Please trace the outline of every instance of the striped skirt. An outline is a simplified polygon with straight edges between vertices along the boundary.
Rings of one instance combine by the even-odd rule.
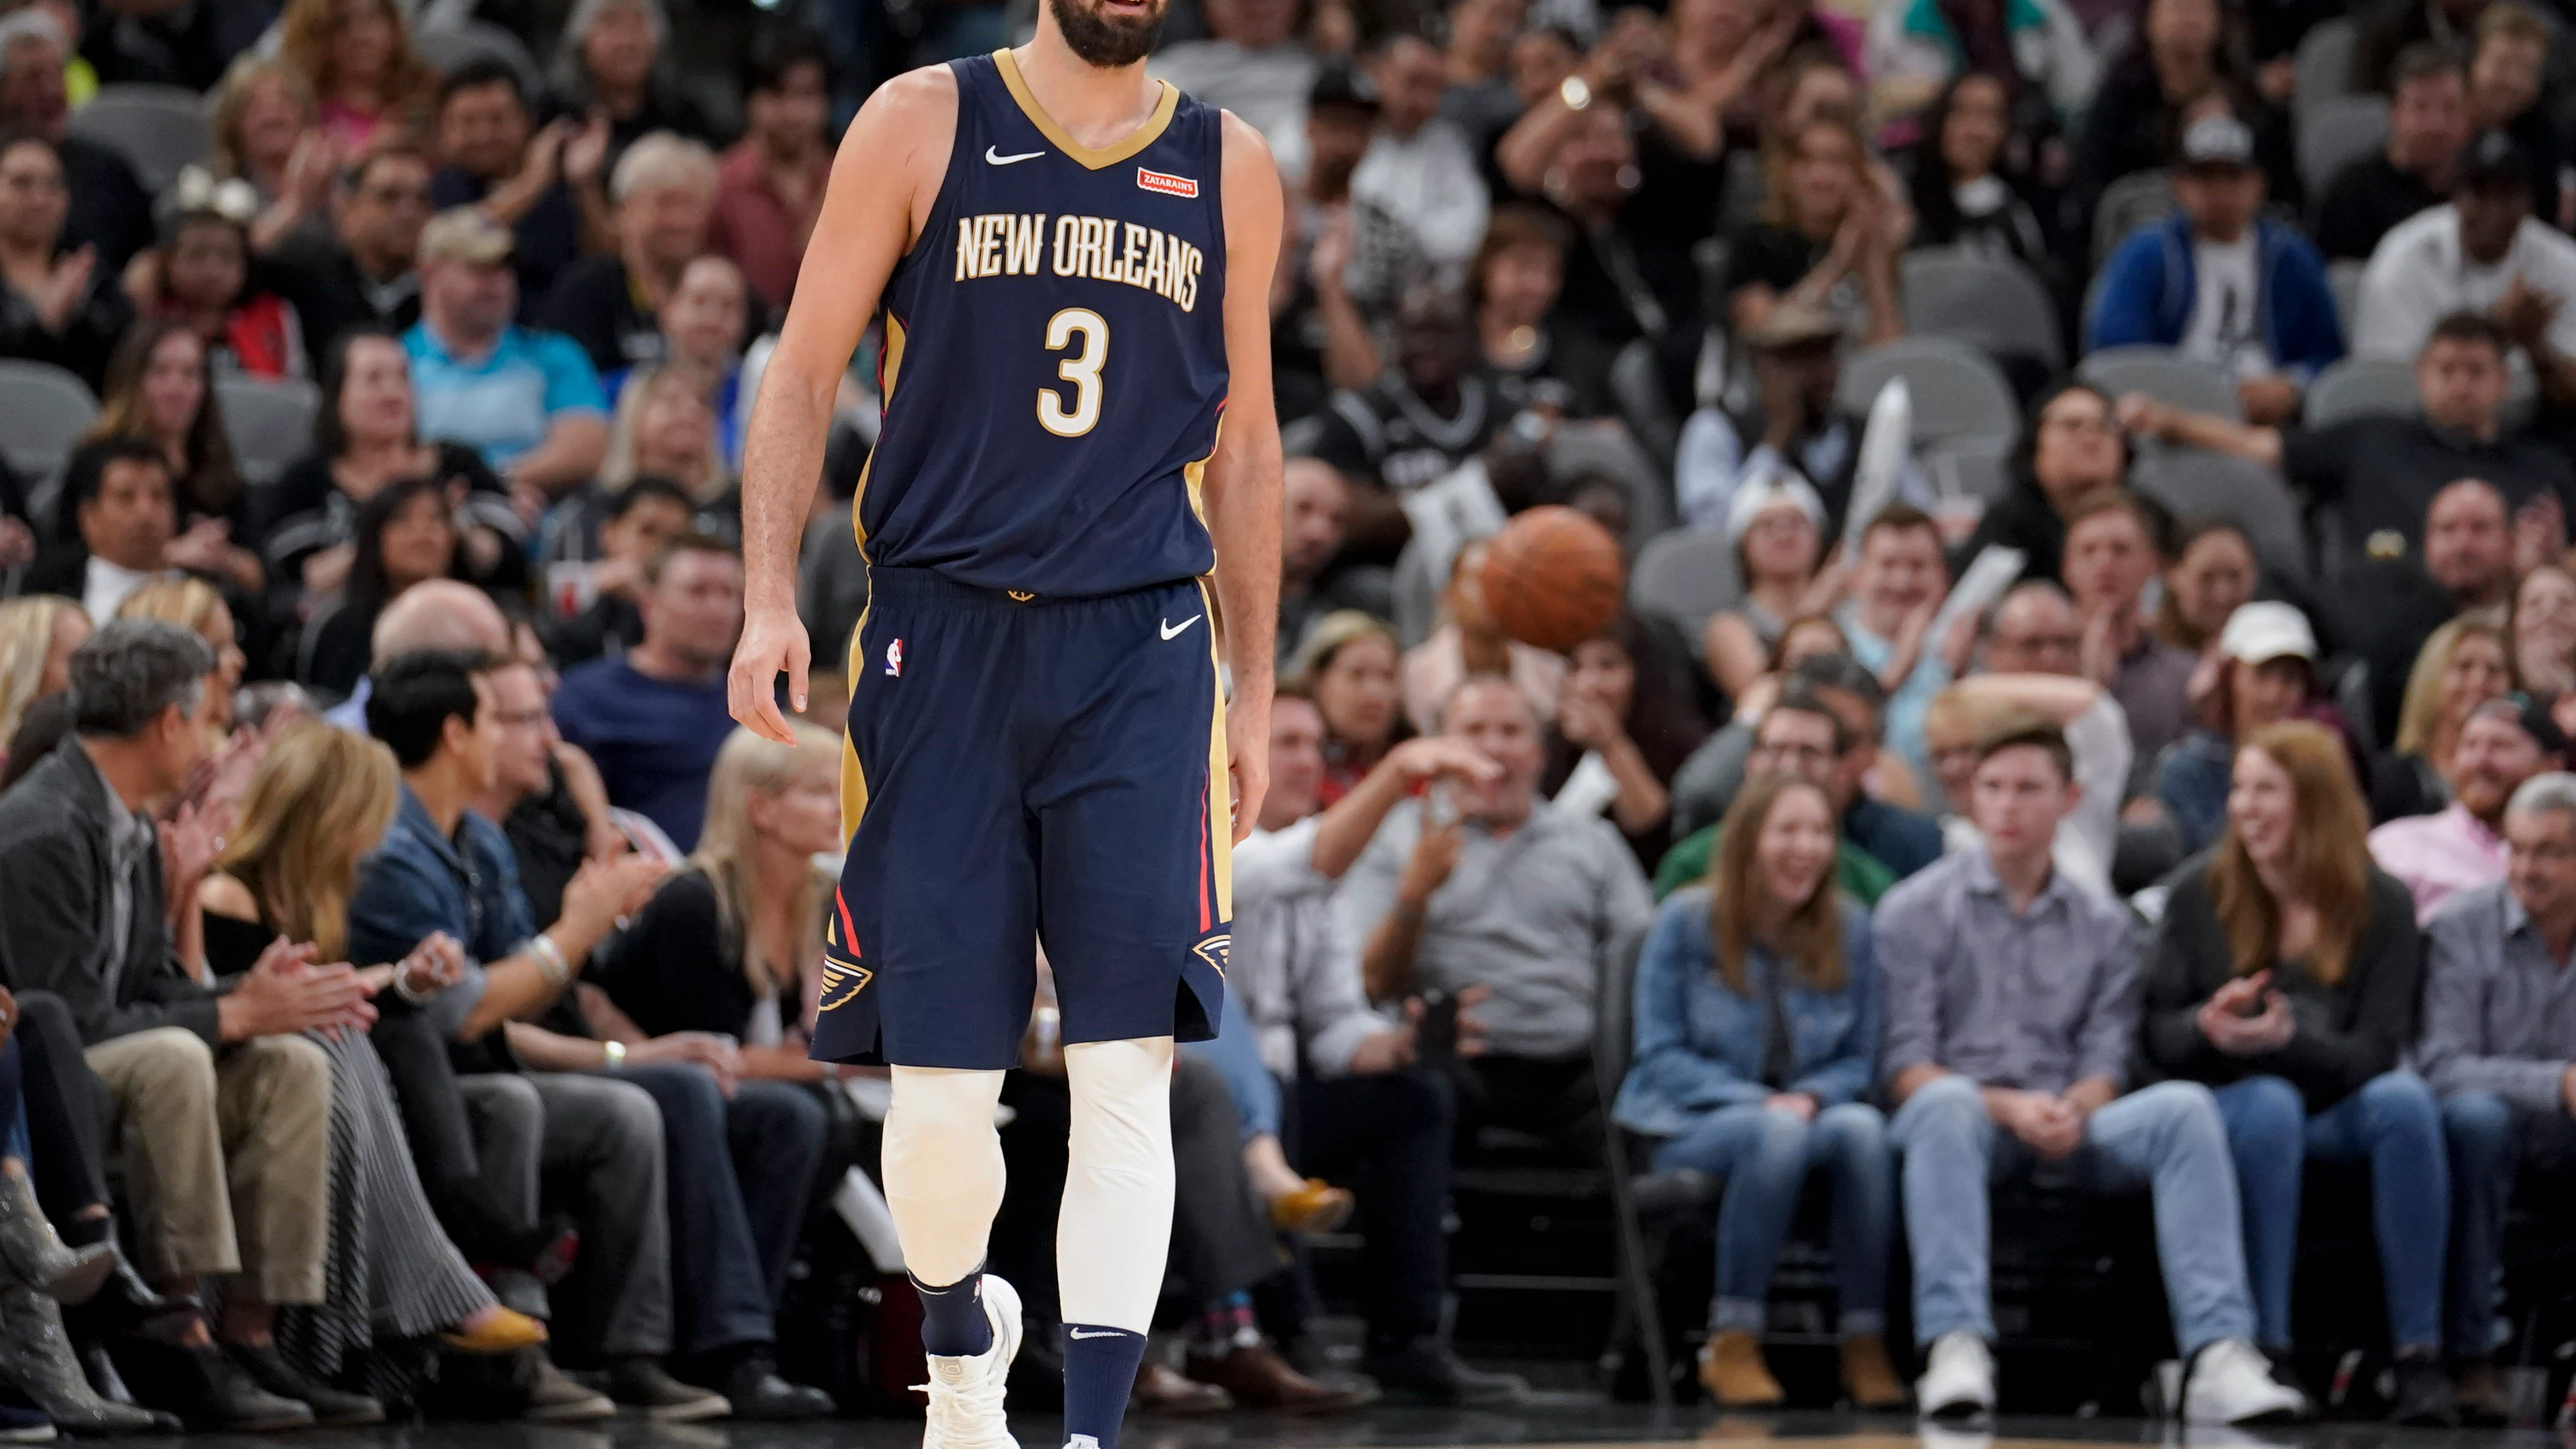
[[[389,1075],[365,1032],[306,1033],[329,1055],[332,1069],[330,1116],[330,1211],[324,1303],[283,1311],[278,1331],[283,1348],[300,1367],[318,1379],[333,1380],[380,1337],[414,1340],[449,1327],[496,1301],[450,1241],[426,1201],[403,1130]]]

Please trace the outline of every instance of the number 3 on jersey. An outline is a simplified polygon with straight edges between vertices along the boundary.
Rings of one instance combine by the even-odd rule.
[[[1079,351],[1059,363],[1059,377],[1072,385],[1072,404],[1068,409],[1064,392],[1041,387],[1036,396],[1036,412],[1041,425],[1057,436],[1071,438],[1086,435],[1099,421],[1102,389],[1101,376],[1108,345],[1108,323],[1096,312],[1081,308],[1062,309],[1049,320],[1045,335],[1045,350],[1052,352],[1073,347],[1079,334]]]

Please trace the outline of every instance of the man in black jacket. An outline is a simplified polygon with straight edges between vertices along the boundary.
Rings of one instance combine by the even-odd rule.
[[[328,1199],[330,1062],[303,1030],[364,1024],[373,1017],[362,985],[347,964],[314,964],[310,945],[275,944],[228,993],[195,982],[173,955],[162,843],[148,810],[178,797],[204,750],[203,706],[215,656],[193,632],[159,621],[112,622],[72,656],[75,732],[0,801],[0,977],[12,990],[51,992],[66,1004],[116,1112],[146,1265],[162,1283],[187,1290],[199,1276],[226,1276],[220,1349],[205,1323],[192,1317],[168,1337],[134,1345],[126,1374],[145,1399],[202,1429],[253,1430],[382,1417],[374,1401],[308,1385],[278,1354],[270,1329],[276,1305],[323,1301]]]

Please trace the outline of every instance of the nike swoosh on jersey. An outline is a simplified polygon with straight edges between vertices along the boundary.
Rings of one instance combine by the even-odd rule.
[[[988,145],[985,159],[989,165],[1004,166],[1043,156],[1043,151],[1016,154],[1007,156],[999,154],[996,146]]]
[[[1173,639],[1196,623],[1203,616],[1195,614],[1176,627],[1167,621],[1162,622],[1160,626],[1160,637],[1166,641]]]

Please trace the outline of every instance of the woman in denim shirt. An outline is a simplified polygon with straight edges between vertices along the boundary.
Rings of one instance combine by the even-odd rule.
[[[1759,1348],[1769,1282],[1809,1173],[1821,1168],[1830,1178],[1844,1386],[1859,1409],[1893,1409],[1905,1401],[1883,1345],[1886,1269],[1892,1218],[1893,1171],[1880,1112],[1858,1099],[1870,1086],[1881,1018],[1867,912],[1833,890],[1836,832],[1831,805],[1818,785],[1776,774],[1748,783],[1729,810],[1708,885],[1677,893],[1663,905],[1643,951],[1635,997],[1635,1058],[1614,1112],[1620,1126],[1661,1139],[1651,1155],[1656,1171],[1691,1169],[1727,1179],[1716,1227],[1716,1290],[1700,1378],[1720,1406],[1774,1406],[1784,1397]]]

